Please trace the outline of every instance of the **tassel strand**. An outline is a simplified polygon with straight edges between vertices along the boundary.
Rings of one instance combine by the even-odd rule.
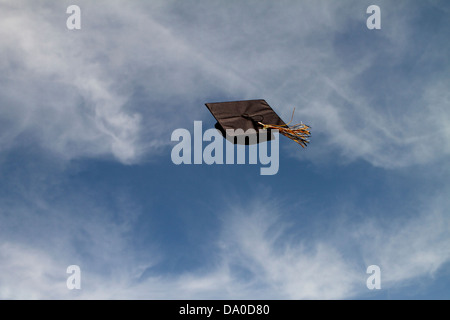
[[[295,110],[295,107],[292,116],[291,121],[285,125],[275,125],[265,124],[261,122],[257,122],[265,129],[275,129],[288,138],[293,140],[299,144],[304,148],[305,148],[310,141],[309,140],[311,135],[309,126],[302,123],[297,124],[290,126],[289,125],[292,121]]]

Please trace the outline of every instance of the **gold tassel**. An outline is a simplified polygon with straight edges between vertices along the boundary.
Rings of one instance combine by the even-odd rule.
[[[285,125],[275,125],[265,124],[259,121],[258,123],[263,126],[263,129],[275,129],[288,138],[293,140],[302,146],[303,148],[306,147],[309,142],[310,135],[310,127],[302,123],[290,126],[289,125],[292,121],[293,116],[295,111],[295,107],[290,122]]]

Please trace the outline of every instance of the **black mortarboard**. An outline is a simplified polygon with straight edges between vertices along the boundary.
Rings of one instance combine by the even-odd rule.
[[[207,103],[205,104],[217,121],[215,126],[222,134],[226,139],[232,142],[241,144],[242,140],[237,137],[244,135],[250,137],[243,143],[248,144],[255,140],[249,139],[252,135],[245,132],[249,129],[255,130],[256,134],[256,143],[270,140],[274,138],[269,129],[277,129],[282,134],[297,142],[304,148],[309,141],[307,139],[309,136],[309,127],[303,124],[299,124],[289,127],[275,112],[264,99],[256,100],[232,101],[226,102]],[[242,129],[244,133],[235,133],[228,135],[226,129],[238,130],[236,129]],[[266,134],[258,134],[260,129],[268,129]]]
[[[222,134],[227,139],[234,143],[238,143],[240,140],[235,138],[239,135],[228,136],[225,131],[228,129],[241,129],[245,132],[249,129],[254,129],[258,133],[263,127],[260,123],[268,123],[282,126],[286,124],[283,121],[274,111],[265,100],[260,99],[258,100],[250,100],[210,103],[206,103],[207,108],[208,108],[217,121],[215,126]],[[273,138],[269,131],[266,137],[266,135],[261,136],[257,135],[258,138],[257,142],[269,140]]]

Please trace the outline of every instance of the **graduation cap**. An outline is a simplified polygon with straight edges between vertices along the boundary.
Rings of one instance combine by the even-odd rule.
[[[250,100],[209,103],[205,104],[217,121],[215,126],[222,134],[226,139],[236,144],[252,144],[274,139],[271,129],[276,129],[282,134],[293,140],[304,147],[309,143],[310,131],[310,127],[302,123],[291,126],[288,126],[292,120],[287,124],[279,117],[266,101],[262,99]],[[259,134],[260,129],[267,130],[267,134]],[[256,139],[251,138],[256,135]]]

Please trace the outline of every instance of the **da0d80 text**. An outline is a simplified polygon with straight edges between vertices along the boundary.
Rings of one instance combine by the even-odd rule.
[[[260,315],[265,314],[265,315],[269,314],[269,306],[267,305],[224,305],[223,314],[226,315]]]

